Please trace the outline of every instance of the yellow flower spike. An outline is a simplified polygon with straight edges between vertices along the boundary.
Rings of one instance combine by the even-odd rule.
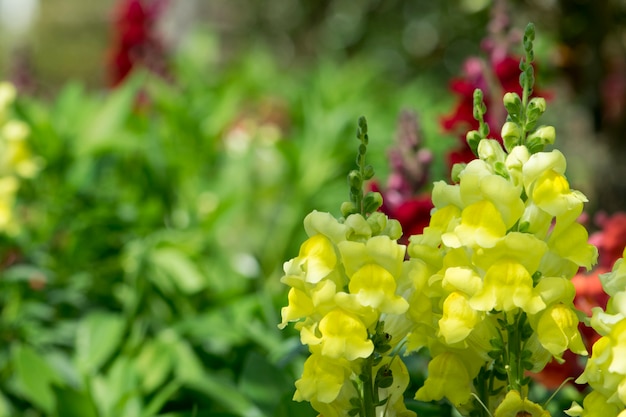
[[[465,246],[470,247],[478,246],[484,248],[489,248],[494,246],[506,233],[506,227],[499,212],[491,202],[487,201],[480,201],[469,206],[463,209],[461,217],[461,224],[456,227],[454,233],[447,233],[442,236],[442,240],[446,246],[453,247]]]
[[[339,223],[330,213],[325,212],[321,212],[314,210],[306,216],[303,222],[305,230],[308,236],[313,236],[318,234],[322,234],[328,238],[334,243],[346,240],[347,227],[343,224]]]
[[[562,353],[568,348],[573,352],[577,354],[586,356],[587,352],[578,329],[579,321],[576,314],[572,308],[562,303],[558,303],[550,306],[538,316],[538,318],[531,317],[530,321],[538,335],[539,340],[543,347],[551,353],[557,360],[561,361]]]
[[[383,313],[392,314],[402,314],[407,311],[409,306],[406,300],[395,294],[396,288],[396,283],[394,278],[388,271],[377,264],[372,263],[363,266],[351,276],[349,286],[350,293],[358,300],[359,304],[376,309]]]
[[[369,238],[365,243],[350,241],[339,242],[338,246],[347,276],[351,276],[365,265],[370,263],[374,263],[379,265],[390,273],[394,277],[399,277],[402,273],[402,266],[405,255],[405,246],[400,244],[384,235]]]
[[[474,309],[482,311],[490,311],[494,309],[507,312],[520,308],[529,314],[533,314],[545,308],[545,304],[539,295],[534,291],[532,278],[524,266],[519,263],[505,259],[494,263],[487,271],[484,278],[483,288],[469,300],[470,304]]]
[[[472,331],[476,325],[479,319],[479,315],[469,304],[467,297],[463,294],[459,292],[452,292],[445,300],[443,306],[443,315],[439,322],[439,335],[443,337],[446,343],[451,345],[463,341]]]
[[[344,358],[350,361],[360,358],[367,358],[373,351],[374,347],[372,341],[368,339],[368,334],[367,329],[363,322],[355,315],[339,308],[335,308],[323,317],[319,323],[319,331],[321,337],[316,336],[315,328],[303,328],[301,332],[301,339],[302,343],[312,345],[321,345],[321,354],[333,358]]]
[[[526,398],[522,399],[519,392],[512,390],[509,391],[504,399],[496,409],[495,412],[494,417],[550,417],[549,412],[545,410],[539,405],[531,401]]]
[[[295,384],[297,389],[294,395],[294,400],[299,401],[308,401],[315,400],[325,403],[330,403],[336,399],[351,374],[350,365],[345,359],[334,359],[318,354],[313,353],[305,362],[302,377]]]
[[[448,398],[456,407],[470,400],[471,394],[472,379],[469,374],[463,360],[453,352],[444,352],[434,357],[428,364],[428,376],[423,386],[416,392],[415,399],[421,401],[436,401],[440,400],[444,397]]]

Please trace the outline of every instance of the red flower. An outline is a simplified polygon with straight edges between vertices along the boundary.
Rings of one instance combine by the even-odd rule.
[[[109,60],[109,77],[113,86],[117,85],[125,79],[135,66],[142,66],[162,75],[166,74],[164,54],[164,48],[159,37],[156,32],[156,24],[162,12],[167,0],[120,0],[116,8],[114,20],[114,35]]]

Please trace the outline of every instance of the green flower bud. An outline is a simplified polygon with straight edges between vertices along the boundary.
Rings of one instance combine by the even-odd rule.
[[[358,210],[353,202],[350,202],[346,201],[341,204],[341,212],[343,217],[345,218],[352,214],[358,213]]]
[[[528,106],[528,111],[536,111],[540,112],[540,115],[544,113],[546,109],[546,102],[544,98],[540,97],[534,97],[529,101]]]
[[[360,172],[356,170],[351,170],[348,176],[348,181],[351,188],[355,188],[360,189],[362,184],[362,180]]]
[[[536,141],[544,145],[549,144],[553,144],[555,141],[556,134],[554,126],[542,126],[534,132],[528,137],[528,141]]]
[[[516,146],[520,144],[522,133],[520,127],[516,123],[512,122],[506,122],[503,126],[501,132],[501,136],[503,140],[506,149],[509,152]]]
[[[370,192],[364,196],[363,204],[364,212],[367,213],[374,213],[381,206],[383,202],[382,195],[377,192]]]
[[[374,212],[367,218],[367,222],[370,226],[372,230],[372,235],[380,235],[385,228],[387,224],[387,217],[384,213],[378,212]]]
[[[466,140],[470,148],[476,156],[477,152],[478,145],[482,138],[483,138],[479,132],[475,130],[471,131],[469,131],[466,135]]]
[[[462,163],[457,163],[455,164],[454,164],[451,170],[451,178],[454,183],[459,183],[460,181],[460,175],[467,165],[468,164]]]
[[[522,107],[522,103],[521,99],[517,93],[508,92],[504,95],[503,99],[503,103],[507,111],[512,118],[516,119],[520,113]]]
[[[368,180],[372,178],[373,178],[374,174],[375,174],[374,169],[372,165],[366,165],[364,169],[364,180]]]
[[[402,227],[399,221],[394,219],[388,219],[387,223],[385,228],[381,234],[388,236],[390,239],[395,240],[399,239],[402,235]]]

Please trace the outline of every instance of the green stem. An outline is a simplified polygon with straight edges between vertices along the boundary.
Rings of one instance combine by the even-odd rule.
[[[481,368],[475,386],[477,393],[477,399],[481,406],[480,408],[480,416],[488,417],[489,409],[490,390],[489,386],[490,378],[486,378],[490,374],[486,365]]]
[[[373,355],[366,359],[361,372],[363,397],[361,417],[375,417],[376,413],[375,397],[374,392],[374,383],[372,375],[373,361]]]
[[[508,380],[510,389],[515,390],[521,393],[522,383],[524,376],[524,370],[522,364],[522,342],[522,329],[525,321],[524,312],[522,310],[516,315],[514,324],[509,327],[508,336],[508,363],[509,367]]]

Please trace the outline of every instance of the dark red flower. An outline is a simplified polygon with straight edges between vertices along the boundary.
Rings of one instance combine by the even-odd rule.
[[[119,0],[114,13],[114,29],[113,38],[108,60],[109,74],[110,81],[113,86],[117,85],[123,81],[135,67],[143,67],[161,75],[166,75],[165,53],[164,47],[156,30],[156,25],[168,0]]]

